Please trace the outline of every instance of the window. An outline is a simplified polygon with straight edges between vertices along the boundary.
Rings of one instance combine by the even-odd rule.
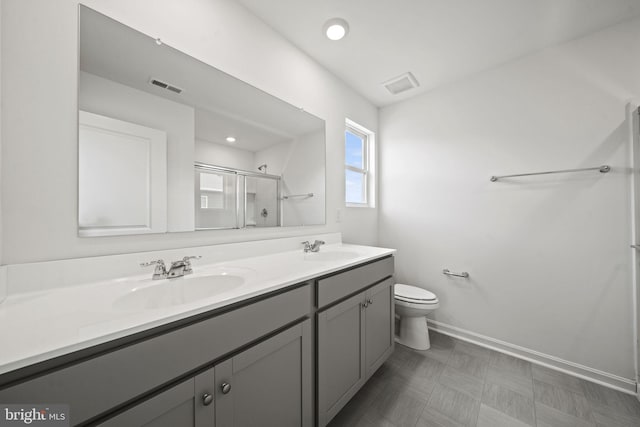
[[[358,207],[374,207],[374,182],[372,166],[374,165],[373,157],[374,153],[374,134],[370,131],[355,123],[347,119],[345,133],[345,201],[347,206]]]

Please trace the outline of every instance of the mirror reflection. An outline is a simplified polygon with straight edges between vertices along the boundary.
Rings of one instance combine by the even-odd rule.
[[[281,225],[280,210],[280,195],[281,177],[276,175],[258,174],[245,170],[223,168],[202,163],[196,163],[195,167],[196,199],[196,229],[238,228],[255,227],[271,227]]]
[[[86,7],[80,6],[79,128],[79,235],[86,236],[149,233],[211,229],[316,225],[325,223],[325,128],[324,121],[143,34]]]

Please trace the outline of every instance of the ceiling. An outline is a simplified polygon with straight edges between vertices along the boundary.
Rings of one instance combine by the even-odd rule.
[[[367,0],[237,0],[277,31],[377,106],[384,106],[416,95],[547,47],[580,37],[618,23],[640,16],[640,0]],[[393,96],[380,84],[406,72],[412,72],[421,86]],[[324,35],[322,29],[325,21],[338,16],[348,21],[350,28],[349,34],[342,41],[330,41]]]

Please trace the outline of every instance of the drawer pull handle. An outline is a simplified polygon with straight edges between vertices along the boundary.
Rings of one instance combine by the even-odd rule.
[[[205,407],[206,406],[210,405],[213,401],[213,397],[211,394],[207,393],[206,393],[202,396],[202,400]]]
[[[221,390],[223,394],[228,394],[231,390],[231,386],[229,383],[225,382],[224,381],[221,385]]]

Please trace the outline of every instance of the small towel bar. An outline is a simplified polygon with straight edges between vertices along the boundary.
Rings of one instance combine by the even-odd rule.
[[[287,200],[287,199],[298,198],[307,198],[314,197],[314,193],[304,193],[306,194],[302,194],[288,195],[282,196],[282,199]]]
[[[469,274],[468,272],[456,273],[452,272],[448,269],[444,269],[442,272],[446,275],[451,276],[467,278],[469,278]]]

